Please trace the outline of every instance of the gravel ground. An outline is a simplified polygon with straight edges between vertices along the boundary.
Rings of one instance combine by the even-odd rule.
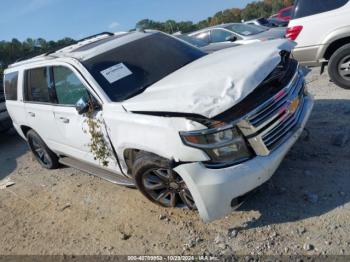
[[[131,254],[166,255],[173,254],[220,255],[224,254],[249,255],[314,255],[319,254],[350,255],[350,161],[349,157],[350,147],[349,137],[350,125],[350,91],[343,90],[330,83],[327,75],[319,76],[317,69],[308,75],[309,91],[316,96],[315,108],[305,133],[288,155],[272,179],[266,184],[237,211],[222,219],[209,224],[202,223],[196,212],[178,209],[164,209],[149,202],[136,190],[120,187],[70,168],[48,171],[39,166],[28,151],[24,142],[15,133],[0,135],[0,179],[8,177],[15,182],[13,186],[0,190],[0,254]]]

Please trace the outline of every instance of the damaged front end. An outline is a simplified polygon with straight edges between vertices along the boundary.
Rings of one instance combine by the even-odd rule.
[[[303,72],[299,70],[298,63],[294,60],[289,58],[289,53],[281,53],[281,62],[271,74],[248,96],[238,104],[221,114],[211,119],[212,126],[207,129],[193,132],[181,132],[182,139],[186,145],[202,149],[207,153],[211,160],[201,164],[193,163],[180,166],[175,169],[186,181],[197,204],[199,212],[204,220],[208,222],[221,217],[231,212],[234,202],[267,181],[273,174],[289,150],[297,140],[310,116],[313,105],[313,100],[306,90]],[[206,123],[211,122],[205,119]]]

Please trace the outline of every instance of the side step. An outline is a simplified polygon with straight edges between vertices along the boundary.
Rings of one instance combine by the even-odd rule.
[[[69,157],[64,157],[59,159],[59,162],[64,165],[72,167],[92,175],[96,176],[113,183],[116,184],[124,186],[129,187],[135,188],[135,185],[132,179],[130,179],[116,173],[113,173],[109,171],[103,169],[86,163],[80,161]]]

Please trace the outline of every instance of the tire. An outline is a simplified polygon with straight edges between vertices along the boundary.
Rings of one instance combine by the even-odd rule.
[[[331,57],[329,61],[328,68],[328,72],[331,79],[335,84],[345,89],[350,89],[350,44],[347,44],[338,49]]]
[[[29,130],[26,135],[27,139],[27,142],[29,147],[36,159],[40,164],[43,167],[47,169],[56,169],[59,167],[59,163],[57,155],[49,149],[45,143],[37,133],[33,130]]]
[[[181,177],[172,169],[170,161],[149,153],[139,153],[136,158],[133,164],[133,174],[137,187],[144,196],[154,203],[164,207],[186,207],[194,211],[196,208],[193,198],[187,186]]]

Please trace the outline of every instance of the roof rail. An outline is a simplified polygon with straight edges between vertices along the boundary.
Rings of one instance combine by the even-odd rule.
[[[82,39],[75,41],[75,43],[77,43],[85,41],[99,36],[104,35],[113,36],[114,34],[115,33],[107,32],[102,32],[100,33],[86,37]],[[44,54],[46,56],[47,56],[56,52],[62,49],[62,47],[60,48],[54,49]]]
[[[100,33],[86,37],[77,41],[78,42],[86,41],[86,40],[94,38],[102,35],[106,35],[113,36],[114,34],[115,33],[107,32],[102,32]]]

